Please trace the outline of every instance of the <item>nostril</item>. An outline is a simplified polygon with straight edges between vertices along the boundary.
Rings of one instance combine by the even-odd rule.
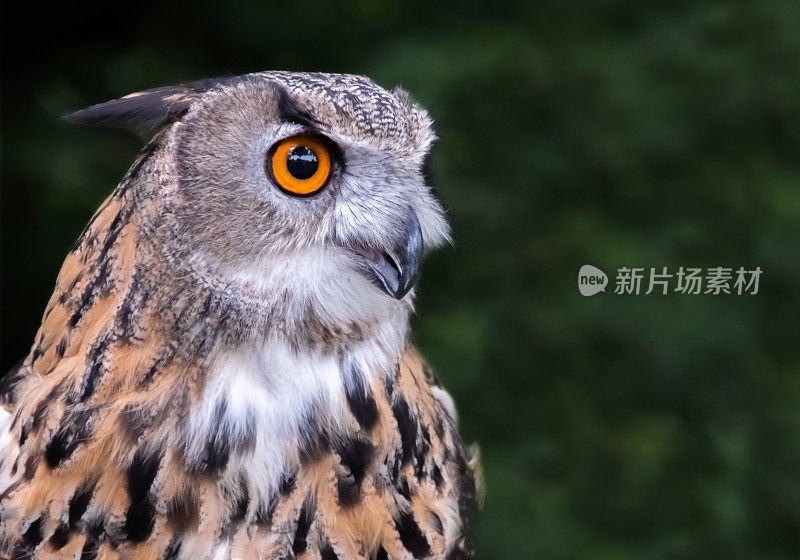
[[[382,255],[385,261],[395,269],[400,277],[402,277],[403,271],[403,267],[399,264],[399,260],[390,253],[383,253]]]

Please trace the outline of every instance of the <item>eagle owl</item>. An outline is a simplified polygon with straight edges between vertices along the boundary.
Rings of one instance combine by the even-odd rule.
[[[71,120],[157,131],[118,186],[99,209],[64,262],[29,355],[4,379],[0,415],[0,556],[17,558],[246,559],[391,559],[472,557],[467,527],[477,491],[477,461],[458,437],[453,401],[408,342],[414,282],[424,247],[437,247],[449,237],[443,211],[423,179],[422,167],[434,136],[430,117],[401,90],[387,91],[361,76],[268,72],[144,91],[76,112]]]

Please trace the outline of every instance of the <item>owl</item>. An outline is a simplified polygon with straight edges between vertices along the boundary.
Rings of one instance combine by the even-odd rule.
[[[63,264],[29,355],[3,380],[0,405],[0,556],[18,558],[406,560],[424,558],[458,560],[474,556],[468,528],[480,486],[477,458],[459,439],[453,401],[408,341],[414,282],[424,250],[439,246],[450,236],[443,211],[424,180],[423,167],[434,136],[431,118],[399,88],[388,92],[362,76],[309,73],[266,72],[143,91],[79,111],[69,118],[78,123],[115,125],[155,134],[115,190],[100,207]]]

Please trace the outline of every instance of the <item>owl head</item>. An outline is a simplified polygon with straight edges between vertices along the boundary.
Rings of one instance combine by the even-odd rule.
[[[162,162],[147,180],[159,187],[141,191],[139,204],[154,207],[148,227],[167,259],[210,283],[273,309],[280,305],[289,319],[301,320],[309,310],[328,323],[361,322],[407,313],[423,250],[437,246],[449,237],[443,210],[424,180],[423,167],[434,136],[430,117],[399,88],[388,92],[362,76],[277,72],[266,72],[140,92],[74,113],[70,119],[82,123],[120,125],[135,129],[163,128],[159,142]]]

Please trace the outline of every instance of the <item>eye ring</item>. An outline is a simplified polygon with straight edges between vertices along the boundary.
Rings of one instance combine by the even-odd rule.
[[[324,141],[315,136],[302,134],[283,139],[272,146],[268,152],[265,164],[267,174],[275,185],[286,194],[297,197],[305,197],[312,196],[320,192],[326,185],[330,176],[331,168],[331,158],[330,151]]]

